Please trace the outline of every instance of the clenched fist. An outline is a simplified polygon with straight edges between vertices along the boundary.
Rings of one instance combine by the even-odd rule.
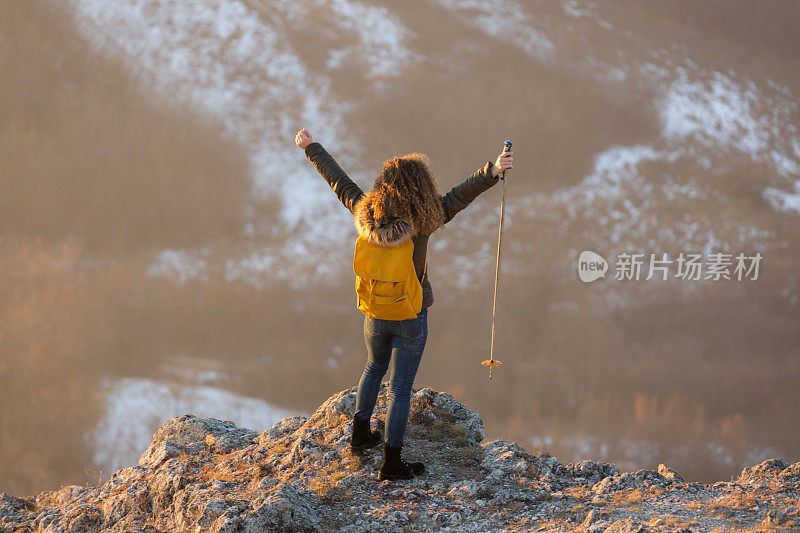
[[[492,176],[495,177],[500,173],[508,169],[513,168],[513,152],[503,152],[497,157],[495,165],[492,168]]]
[[[295,141],[296,144],[299,148],[304,149],[313,142],[312,136],[307,129],[303,128],[296,134]]]

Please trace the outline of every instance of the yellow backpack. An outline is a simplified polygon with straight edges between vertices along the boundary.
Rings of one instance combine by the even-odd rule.
[[[421,280],[417,278],[413,262],[414,245],[411,239],[396,247],[384,247],[373,244],[359,234],[356,242],[353,263],[353,269],[356,276],[355,286],[357,298],[357,308],[368,317],[390,320],[402,320],[415,318],[422,308],[422,293]],[[426,249],[426,260],[422,275],[423,281],[426,274],[427,254]]]

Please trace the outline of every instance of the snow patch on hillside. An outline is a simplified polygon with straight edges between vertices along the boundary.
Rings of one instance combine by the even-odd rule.
[[[713,73],[713,77],[706,81],[690,79],[685,68],[678,68],[676,72],[677,77],[668,88],[661,102],[662,135],[669,140],[680,141],[690,138],[706,146],[730,146],[742,152],[756,156],[766,151],[773,129],[766,116],[757,116],[754,108],[761,101],[762,96],[752,81],[740,86],[729,77],[718,72]]]
[[[236,0],[187,0],[180,2],[161,0],[72,0],[81,29],[100,51],[117,50],[162,97],[183,100],[217,117],[225,126],[227,132],[252,149],[252,163],[256,196],[279,194],[284,203],[281,213],[287,223],[292,225],[311,216],[317,218],[331,213],[329,192],[299,150],[292,148],[291,140],[299,127],[306,124],[321,124],[315,133],[325,138],[327,147],[347,166],[358,161],[361,148],[346,140],[344,117],[353,107],[353,103],[334,99],[328,77],[310,71],[285,38],[284,27],[314,9],[322,9],[323,2],[271,2],[268,10],[255,3]],[[343,34],[358,36],[362,54],[374,78],[398,76],[413,56],[403,44],[409,32],[384,8],[349,0],[336,0],[329,6],[337,15],[330,18]],[[286,180],[286,171],[292,168],[292,180]]]
[[[136,464],[141,454],[147,447],[155,430],[172,417],[187,413],[200,417],[208,417],[234,421],[237,425],[263,431],[282,418],[299,413],[275,407],[260,399],[241,396],[220,388],[204,385],[188,385],[142,378],[125,378],[116,380],[107,380],[104,384],[106,391],[106,412],[95,428],[91,438],[95,451],[94,460],[106,470],[110,472],[131,464]]]
[[[351,0],[321,0],[314,3],[319,6],[327,3],[336,15],[330,19],[343,30],[358,34],[365,60],[370,64],[371,75],[376,78],[385,77],[397,77],[404,67],[416,57],[405,45],[411,34],[388,9],[380,6],[371,6]]]
[[[283,201],[282,216],[290,230],[302,222],[309,229],[298,233],[289,245],[253,245],[217,267],[226,280],[240,279],[258,287],[280,278],[301,286],[309,280],[347,267],[347,259],[337,251],[353,234],[352,218],[331,196],[331,191],[291,142],[296,129],[305,124],[323,124],[315,133],[352,177],[359,174],[362,148],[347,139],[346,119],[356,104],[334,98],[328,72],[354,57],[364,64],[376,91],[386,79],[401,75],[405,67],[421,59],[406,46],[414,32],[402,25],[390,8],[352,0],[311,0],[257,2],[253,0],[118,0],[111,3],[98,0],[71,0],[85,33],[100,50],[115,49],[164,97],[182,99],[219,118],[229,133],[250,147],[256,198],[277,194]],[[799,110],[788,88],[770,81],[762,86],[733,73],[705,70],[674,50],[654,49],[638,67],[618,49],[605,63],[587,41],[554,41],[558,36],[550,19],[539,17],[526,4],[511,0],[431,0],[468,25],[510,46],[518,47],[536,60],[580,72],[599,83],[646,83],[653,89],[662,138],[625,146],[611,146],[595,155],[594,168],[575,186],[526,199],[515,197],[509,206],[509,226],[521,221],[526,204],[535,217],[560,208],[569,218],[550,221],[563,232],[586,231],[585,236],[607,246],[644,246],[655,240],[663,248],[674,242],[706,249],[711,242],[733,245],[752,239],[767,240],[769,233],[745,220],[737,237],[730,237],[736,229],[721,228],[730,238],[722,240],[718,222],[703,213],[688,212],[682,220],[669,216],[669,208],[683,202],[713,199],[716,192],[689,177],[667,172],[656,176],[644,167],[656,161],[667,167],[681,158],[694,161],[701,176],[725,169],[729,153],[742,154],[775,170],[762,184],[764,200],[774,209],[791,213],[800,212],[800,140],[796,125]],[[343,43],[328,52],[327,67],[318,72],[308,67],[287,38],[287,27],[312,19],[311,14],[331,21],[319,28],[328,35],[341,36]],[[164,250],[149,269],[152,276],[174,276],[182,283],[215,266],[199,251]],[[600,19],[601,9],[594,3],[571,0],[562,4],[564,20]],[[581,47],[583,64],[554,63],[557,51],[570,58],[569,46]],[[475,267],[465,268],[459,283],[466,283]],[[255,234],[269,234],[262,226]]]
[[[519,3],[509,0],[430,0],[458,14],[462,20],[492,36],[520,48],[530,55],[544,61],[551,61],[554,57],[555,45],[547,36],[536,28],[534,22],[523,10]]]
[[[680,67],[675,70],[675,77],[658,103],[663,137],[672,142],[694,141],[708,148],[734,149],[755,159],[772,164],[778,173],[784,176],[797,175],[800,168],[800,151],[797,127],[792,123],[798,112],[797,104],[780,93],[772,96],[766,94],[750,80],[736,82],[731,76],[718,72],[709,73],[699,72],[693,73],[691,77],[685,68]]]
[[[579,183],[572,187],[558,191],[552,195],[551,200],[564,206],[571,220],[579,218],[596,220],[598,226],[610,231],[609,239],[611,243],[617,244],[632,231],[642,225],[641,214],[652,203],[653,185],[644,179],[639,170],[641,163],[661,159],[665,155],[647,144],[632,146],[615,146],[595,156],[593,170]]]
[[[154,277],[175,279],[179,284],[183,284],[190,280],[202,277],[207,267],[207,261],[202,257],[208,250],[198,251],[193,251],[178,249],[166,249],[157,254],[156,258],[148,268],[148,275]]]
[[[793,212],[800,214],[800,180],[794,181],[794,192],[789,192],[771,187],[765,188],[763,192],[764,198],[769,202],[772,207],[778,211]]]

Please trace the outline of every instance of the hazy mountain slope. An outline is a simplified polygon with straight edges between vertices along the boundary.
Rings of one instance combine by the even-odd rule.
[[[304,220],[302,243],[287,254],[277,248],[269,252],[282,260],[325,256],[346,269],[347,258],[328,247],[330,239],[347,243],[352,233],[345,214],[290,140],[300,125],[308,126],[365,186],[382,158],[397,152],[421,148],[430,153],[445,188],[495,154],[500,139],[514,137],[519,158],[509,221],[533,232],[556,232],[561,246],[557,256],[561,269],[575,260],[570,247],[584,241],[611,255],[625,248],[660,251],[770,248],[797,244],[783,227],[792,226],[800,208],[800,144],[794,70],[796,42],[774,40],[757,51],[737,41],[720,20],[720,31],[699,32],[695,20],[652,3],[621,6],[617,3],[422,2],[400,6],[352,2],[195,1],[187,3],[123,1],[113,3],[74,0],[73,5],[85,32],[104,50],[121,54],[162,96],[187,101],[221,119],[230,132],[250,147],[256,198],[279,191],[286,221]],[[797,8],[774,4],[750,15],[771,23],[782,10],[790,20]],[[246,260],[227,264],[229,275],[257,275],[260,263]],[[724,2],[707,6],[707,14],[729,11]],[[483,254],[472,253],[469,261],[484,269]],[[763,56],[778,57],[768,68],[758,62]],[[528,262],[525,251],[512,261]],[[479,213],[460,217],[471,222]]]
[[[149,84],[128,70],[128,64],[105,50],[96,50],[80,36],[67,5],[36,1],[7,4],[1,24],[0,71],[0,185],[4,193],[0,211],[0,226],[5,237],[22,235],[54,240],[68,238],[81,241],[96,253],[135,254],[165,247],[195,246],[241,234],[247,221],[243,208],[250,190],[250,167],[244,148],[219,134],[217,122],[173,101],[168,106],[153,98]],[[217,187],[220,175],[226,177],[225,188]]]

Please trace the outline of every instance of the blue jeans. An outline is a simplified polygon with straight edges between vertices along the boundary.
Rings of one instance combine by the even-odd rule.
[[[367,362],[359,382],[354,416],[361,419],[369,419],[373,412],[382,378],[391,363],[389,394],[386,421],[386,443],[390,446],[402,446],[410,409],[410,394],[428,335],[427,307],[420,311],[416,318],[396,321],[365,317],[364,326],[364,333],[367,349]]]

